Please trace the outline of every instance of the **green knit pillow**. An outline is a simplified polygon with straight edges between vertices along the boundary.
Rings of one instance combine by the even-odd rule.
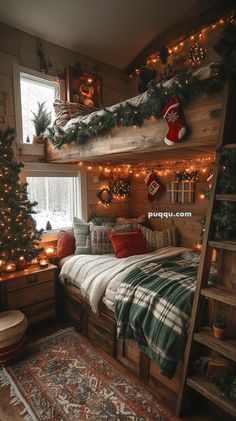
[[[75,237],[76,245],[75,255],[86,254],[91,254],[91,250],[90,231],[90,225],[85,222],[81,219],[76,217],[73,218],[74,233]]]

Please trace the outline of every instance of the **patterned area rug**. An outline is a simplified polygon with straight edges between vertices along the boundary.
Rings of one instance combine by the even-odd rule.
[[[25,352],[21,361],[9,367],[0,370],[0,380],[1,386],[10,385],[11,389],[12,404],[24,403],[24,418],[28,421],[101,421],[173,421],[177,420],[171,413],[159,404],[152,395],[147,392],[143,387],[121,374],[114,368],[71,327],[41,340],[30,346]]]

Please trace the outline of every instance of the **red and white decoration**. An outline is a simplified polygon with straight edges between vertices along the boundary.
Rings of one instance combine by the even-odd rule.
[[[163,112],[163,116],[166,120],[169,127],[168,133],[167,133],[165,138],[164,141],[167,145],[173,145],[179,142],[184,136],[186,132],[186,128],[182,122],[180,118],[179,111],[179,104],[180,106],[179,100],[177,96],[174,96],[174,97],[170,99],[164,108]]]
[[[162,190],[163,192],[163,185],[159,182],[158,182],[156,178],[152,172],[151,172],[145,177],[144,181],[147,185],[149,190],[147,196],[148,201],[152,202],[153,201],[156,194],[161,192]]]

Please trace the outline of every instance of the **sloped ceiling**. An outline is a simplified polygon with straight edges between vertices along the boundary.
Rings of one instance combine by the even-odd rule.
[[[37,1],[32,0],[0,0],[0,21],[38,37],[87,55],[118,68],[125,68],[136,55],[152,40],[176,21],[195,4],[198,0],[169,0],[165,2],[161,0],[44,0]]]

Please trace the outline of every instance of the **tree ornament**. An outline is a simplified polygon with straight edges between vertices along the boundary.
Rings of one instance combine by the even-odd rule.
[[[153,173],[152,172],[148,172],[150,173],[145,177],[144,181],[147,185],[149,190],[147,196],[148,201],[152,202],[154,199],[156,194],[162,192],[164,188],[162,184],[161,183],[157,181],[157,179]]]
[[[170,99],[166,105],[163,110],[163,116],[166,120],[167,123],[169,127],[168,133],[167,133],[165,138],[164,141],[167,145],[173,145],[177,143],[182,139],[186,132],[186,128],[182,122],[180,118],[179,111],[179,106],[180,104],[177,96],[174,96],[174,97]]]
[[[187,53],[187,57],[189,61],[192,65],[199,64],[203,61],[206,55],[206,49],[202,47],[197,43],[196,43],[190,47]]]

